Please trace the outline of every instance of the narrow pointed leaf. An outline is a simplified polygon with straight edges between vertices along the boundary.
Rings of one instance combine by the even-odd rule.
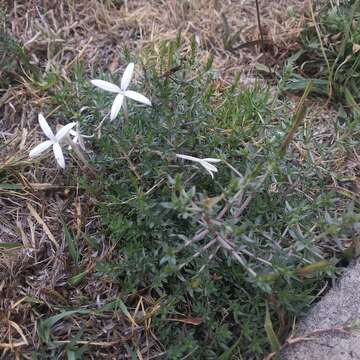
[[[266,314],[264,327],[267,334],[268,340],[270,344],[272,351],[277,352],[280,348],[280,343],[276,334],[273,328],[273,325],[271,319],[269,308],[267,302],[266,304]]]
[[[79,309],[77,310],[73,310],[65,311],[50,317],[44,320],[40,320],[38,325],[37,332],[41,340],[46,343],[49,343],[51,339],[51,328],[59,321],[66,317],[68,317],[77,314],[89,314],[90,310],[83,309]]]

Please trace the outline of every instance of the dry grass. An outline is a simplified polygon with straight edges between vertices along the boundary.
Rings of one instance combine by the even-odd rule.
[[[275,57],[277,63],[294,47],[303,23],[303,12],[306,2],[297,0],[260,1],[263,29],[268,51],[265,55],[258,51],[259,46],[252,46],[251,42],[259,38],[254,1],[214,0],[185,1],[167,0],[152,1],[140,0],[125,1],[123,6],[110,5],[111,1],[100,1],[96,0],[82,1],[19,0],[12,2],[12,6],[8,5],[11,22],[11,31],[25,46],[31,52],[34,63],[41,63],[45,68],[56,67],[66,76],[66,70],[75,59],[84,58],[89,66],[99,66],[110,71],[117,69],[119,64],[119,54],[126,48],[136,53],[150,47],[157,49],[162,40],[174,39],[180,30],[182,34],[184,50],[189,47],[194,35],[200,47],[200,56],[205,59],[212,53],[216,67],[228,76],[239,70],[249,72],[258,61],[274,62]],[[223,39],[234,37],[232,41],[227,41]]]
[[[107,299],[121,298],[121,289],[105,278],[100,281],[93,276],[95,262],[113,257],[112,248],[103,238],[99,240],[100,248],[96,251],[87,250],[85,234],[96,228],[97,220],[92,211],[92,200],[78,191],[76,180],[69,186],[69,179],[55,169],[52,160],[29,166],[28,151],[41,136],[36,128],[36,114],[47,101],[46,96],[31,86],[25,76],[18,75],[16,86],[0,90],[0,223],[1,243],[9,244],[0,253],[0,359],[30,358],[30,352],[41,347],[37,332],[37,320],[58,313],[58,307],[67,306],[89,311],[85,314],[75,314],[54,326],[53,332],[58,341],[68,342],[71,330],[84,329],[81,345],[93,346],[93,359],[118,357],[128,351],[121,345],[129,341],[138,348],[137,358],[149,359],[164,352],[151,331],[151,319],[159,306],[148,293],[135,294],[128,315],[122,311],[113,312],[102,309]],[[214,64],[225,82],[240,70],[246,84],[257,62],[263,62],[272,65],[286,57],[287,53],[296,46],[296,39],[302,27],[302,15],[304,4],[302,0],[260,1],[267,53],[259,53],[259,45],[250,45],[258,36],[254,1],[231,0],[220,1],[130,0],[119,6],[112,5],[111,1],[83,0],[54,1],[50,0],[2,0],[0,6],[6,8],[10,33],[22,43],[28,51],[34,64],[46,70],[54,70],[66,80],[72,64],[82,58],[88,66],[88,72],[93,67],[112,72],[123,66],[119,55],[127,48],[135,54],[150,48],[158,51],[161,41],[175,38],[178,31],[182,33],[184,52],[188,49],[194,35],[199,47],[199,56],[205,61],[210,55],[214,56]],[[68,286],[67,279],[73,275],[73,269],[68,265],[64,232],[64,223],[74,233],[86,260],[82,264],[83,281],[76,287]],[[31,305],[36,300],[42,313],[35,311]],[[232,38],[238,32],[232,42],[224,46],[224,38]],[[298,16],[288,15],[290,6]]]

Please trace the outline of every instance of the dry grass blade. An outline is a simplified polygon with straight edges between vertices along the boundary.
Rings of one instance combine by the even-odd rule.
[[[44,221],[36,211],[30,203],[28,203],[27,206],[30,212],[30,213],[35,219],[42,227],[44,231],[53,244],[55,245],[56,249],[59,249],[59,245],[54,236],[51,232],[49,228]]]
[[[133,51],[151,47],[157,49],[162,40],[174,39],[181,30],[184,44],[184,50],[189,49],[193,36],[196,35],[200,48],[200,57],[205,60],[212,54],[215,66],[225,75],[225,69],[232,74],[236,71],[247,70],[249,62],[254,66],[259,56],[253,48],[245,48],[241,50],[225,49],[223,45],[223,28],[221,13],[227,18],[229,37],[234,37],[233,41],[244,44],[258,39],[259,34],[255,24],[260,11],[254,2],[240,2],[232,0],[221,2],[211,2],[204,0],[185,4],[172,1],[162,2],[139,0],[129,2],[127,7],[107,5],[96,0],[84,1],[62,1],[56,6],[45,1],[40,8],[35,0],[25,1],[16,1],[16,6],[9,8],[10,16],[17,20],[13,22],[13,34],[35,55],[33,61],[39,62],[41,52],[46,52],[48,61],[46,67],[62,68],[65,76],[68,69],[81,58],[89,64],[96,64],[111,71],[119,67],[118,52],[124,44]],[[287,52],[287,48],[292,47],[302,27],[302,17],[289,16],[285,11],[291,6],[301,14],[304,6],[303,1],[295,0],[287,1],[274,1],[261,8],[262,24],[260,34],[263,44],[265,35],[272,48],[275,56]],[[59,44],[66,44],[58,53],[54,46]],[[90,41],[87,34],[92,34]],[[27,31],[22,30],[26,27]]]
[[[18,335],[20,335],[21,339],[21,341],[14,341],[9,332],[9,338],[11,338],[11,341],[8,343],[4,343],[0,342],[0,348],[4,349],[8,349],[12,350],[19,347],[23,346],[28,345],[28,342],[22,330],[18,324],[13,321],[9,320],[8,321],[8,325],[14,329],[15,329]]]

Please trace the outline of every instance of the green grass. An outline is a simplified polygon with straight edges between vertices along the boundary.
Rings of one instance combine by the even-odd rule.
[[[360,2],[356,0],[344,1],[338,6],[329,2],[309,12],[307,22],[300,38],[300,50],[289,59],[289,66],[296,72],[287,83],[286,90],[302,91],[309,77],[315,81],[314,93],[328,97],[333,101],[343,105],[358,116],[360,112],[357,103],[360,97],[359,90],[359,84],[360,54],[359,50],[360,38]]]
[[[188,355],[193,359],[260,359],[283,343],[289,334],[294,320],[306,311],[327,279],[335,276],[338,263],[356,252],[355,234],[359,220],[358,198],[346,186],[351,180],[345,169],[339,167],[339,158],[351,156],[358,143],[358,125],[352,115],[331,119],[324,125],[313,116],[296,118],[302,111],[296,112],[292,102],[282,95],[284,79],[273,89],[260,82],[245,90],[236,81],[230,86],[219,89],[215,71],[211,67],[211,59],[207,65],[197,63],[195,45],[183,62],[178,54],[179,41],[162,44],[160,58],[150,53],[142,55],[141,81],[131,87],[151,97],[154,107],[144,108],[129,102],[129,122],[119,118],[113,122],[105,121],[99,137],[92,138],[90,160],[96,174],[70,166],[62,179],[66,185],[79,185],[79,192],[94,204],[93,215],[99,222],[83,231],[76,241],[71,225],[64,225],[68,271],[64,276],[67,292],[76,293],[76,301],[53,305],[51,317],[44,309],[44,303],[34,298],[29,301],[38,324],[38,349],[31,349],[34,359],[58,358],[79,359],[95,352],[96,346],[78,344],[84,338],[96,342],[97,336],[96,319],[117,319],[120,315],[132,320],[140,298],[146,305],[145,316],[134,318],[145,333],[162,344],[167,359],[181,359]],[[90,86],[91,77],[109,79],[108,73],[86,73],[82,64],[75,64],[68,76],[70,83],[54,73],[52,86],[44,88],[35,81],[30,85],[48,96],[43,110],[45,114],[57,107],[56,117],[60,123],[79,120],[85,133],[91,133],[110,109],[113,96]],[[176,153],[223,159],[214,180],[198,166],[175,158]],[[134,359],[144,340],[134,334],[116,345],[117,354],[130,354]],[[119,290],[98,292],[101,307],[85,292],[86,284]],[[227,239],[233,248],[229,251],[217,242],[206,251],[201,250],[216,237]],[[184,246],[200,229],[209,230],[201,241]],[[62,326],[67,327],[68,344],[57,341]],[[69,317],[82,326],[69,325]],[[225,206],[228,210],[218,218]]]

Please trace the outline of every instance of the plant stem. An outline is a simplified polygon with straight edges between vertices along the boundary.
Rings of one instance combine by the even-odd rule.
[[[261,19],[259,5],[258,0],[255,0],[256,6],[257,18],[259,33],[260,33],[260,37],[261,51],[264,52],[264,38],[261,23]]]
[[[124,98],[123,103],[123,110],[125,123],[129,122],[128,121],[128,109],[127,105],[126,98]]]

